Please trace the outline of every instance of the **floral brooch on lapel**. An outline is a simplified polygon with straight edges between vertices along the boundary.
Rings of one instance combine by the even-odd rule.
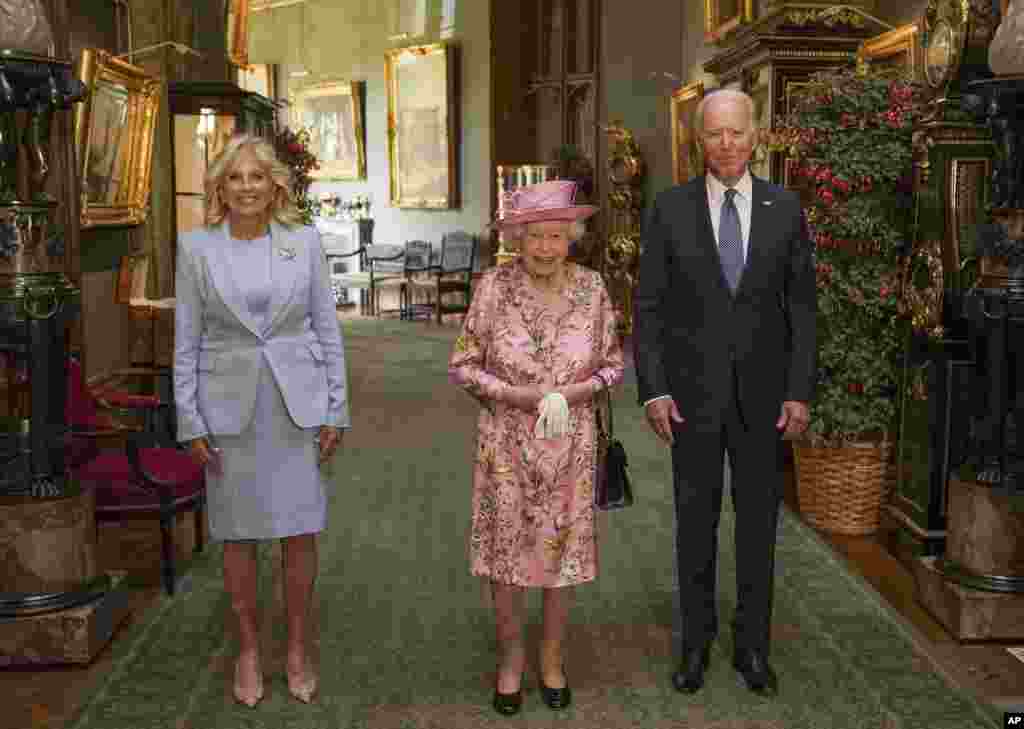
[[[294,248],[282,246],[277,249],[278,255],[284,260],[291,260],[295,258],[296,252]]]

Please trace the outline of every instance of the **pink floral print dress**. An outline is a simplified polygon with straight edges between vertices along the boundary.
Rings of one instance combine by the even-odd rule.
[[[538,416],[502,403],[502,391],[509,386],[535,385],[545,389],[599,378],[606,389],[621,382],[623,371],[623,356],[610,299],[598,272],[568,263],[570,305],[561,313],[552,312],[536,295],[523,264],[517,260],[495,267],[481,278],[450,360],[449,377],[481,403],[473,477],[472,518],[469,550],[472,574],[505,584],[529,587],[559,587],[591,581],[597,576],[597,547],[593,499],[596,437],[595,400],[571,409],[569,435],[556,439],[537,439],[532,432]]]

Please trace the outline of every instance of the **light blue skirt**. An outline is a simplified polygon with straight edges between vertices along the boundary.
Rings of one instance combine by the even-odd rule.
[[[319,532],[326,527],[326,483],[318,463],[317,428],[300,428],[293,421],[267,363],[262,361],[252,420],[241,434],[234,436],[221,435],[211,438],[212,445],[219,450],[219,468],[207,467],[207,511],[210,538],[215,541],[272,539]]]

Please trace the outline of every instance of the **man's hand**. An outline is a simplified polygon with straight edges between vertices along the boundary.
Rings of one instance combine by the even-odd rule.
[[[514,386],[507,388],[502,398],[507,403],[513,407],[529,413],[536,413],[538,408],[539,403],[546,393],[539,386]]]
[[[674,443],[670,419],[682,424],[686,420],[681,416],[673,399],[667,397],[654,400],[646,405],[645,410],[648,423],[657,436],[664,442],[670,446]]]
[[[339,428],[331,426],[321,426],[319,430],[317,441],[319,450],[318,463],[322,464],[329,460],[339,445],[341,444],[343,431]]]
[[[777,430],[783,431],[783,438],[795,438],[803,434],[809,424],[809,408],[807,403],[796,401],[783,401],[781,409],[781,413],[776,425]]]

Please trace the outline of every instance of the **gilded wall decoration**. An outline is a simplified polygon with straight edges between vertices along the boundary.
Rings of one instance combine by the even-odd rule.
[[[704,0],[704,16],[705,42],[716,43],[720,41],[743,24],[751,22],[755,16],[754,0]]]
[[[632,333],[632,298],[637,279],[640,250],[640,222],[643,208],[642,185],[644,166],[638,145],[632,133],[618,121],[604,128],[609,140],[608,169],[610,188],[608,195],[609,208],[608,235],[602,267],[606,283],[614,306],[619,315],[619,329],[622,334]]]

